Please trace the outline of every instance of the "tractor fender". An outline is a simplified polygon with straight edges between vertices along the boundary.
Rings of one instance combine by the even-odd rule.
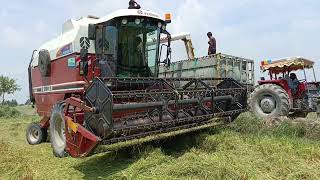
[[[39,51],[39,55],[38,62],[39,69],[41,73],[42,77],[48,77],[50,76],[51,68],[51,60],[49,51],[45,49],[43,49]]]

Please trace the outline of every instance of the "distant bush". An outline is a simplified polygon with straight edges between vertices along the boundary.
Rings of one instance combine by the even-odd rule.
[[[4,105],[1,105],[0,108],[0,117],[10,118],[11,117],[16,117],[20,115],[21,113],[17,110],[15,108]]]
[[[4,102],[3,105],[10,106],[10,107],[14,107],[18,106],[18,102],[14,99],[13,100],[9,100]]]

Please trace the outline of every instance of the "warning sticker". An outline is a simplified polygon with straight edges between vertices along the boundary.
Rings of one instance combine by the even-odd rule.
[[[68,61],[68,67],[71,68],[75,68],[76,66],[76,61],[75,57],[71,57],[73,58],[69,58]]]

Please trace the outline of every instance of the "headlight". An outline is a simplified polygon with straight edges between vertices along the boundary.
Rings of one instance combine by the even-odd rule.
[[[128,22],[129,21],[125,18],[126,19],[122,19],[122,24],[126,25]]]
[[[141,22],[141,20],[140,19],[136,19],[135,22],[135,24],[139,25]]]

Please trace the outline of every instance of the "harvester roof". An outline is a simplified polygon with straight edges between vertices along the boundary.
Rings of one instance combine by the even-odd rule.
[[[313,68],[314,62],[305,58],[301,57],[292,57],[290,58],[286,58],[274,61],[263,61],[261,65],[261,70],[265,71],[269,71],[272,73],[278,74],[284,72],[289,72],[303,69],[307,68],[308,69]]]
[[[62,33],[56,37],[48,41],[41,46],[38,50],[46,49],[50,52],[50,56],[51,60],[53,60],[69,55],[73,53],[80,53],[80,37],[88,37],[88,24],[99,24],[113,19],[118,17],[137,16],[153,18],[157,19],[161,21],[165,21],[156,13],[148,10],[134,9],[120,9],[104,17],[100,18],[92,16],[84,17],[77,20],[71,19],[64,23],[62,27]],[[33,58],[32,67],[38,66],[38,53],[35,53]],[[91,47],[88,49],[89,53],[95,53],[93,46],[89,46]]]

